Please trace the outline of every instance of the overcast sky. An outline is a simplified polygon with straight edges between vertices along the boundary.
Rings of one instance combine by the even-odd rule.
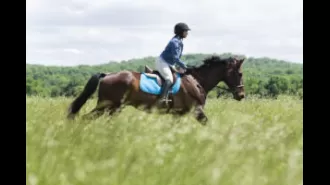
[[[50,65],[62,65],[95,64],[106,63],[113,60],[123,60],[148,56],[158,56],[173,35],[174,24],[178,22],[186,22],[192,30],[184,41],[184,54],[191,53],[216,53],[231,52],[237,54],[243,54],[247,56],[260,57],[264,56],[303,63],[303,0],[176,0],[48,0],[27,0],[27,26],[26,30],[27,44],[27,63],[32,63]]]

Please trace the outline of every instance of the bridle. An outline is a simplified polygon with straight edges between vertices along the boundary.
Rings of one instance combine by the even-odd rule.
[[[216,86],[216,88],[224,90],[228,92],[235,93],[237,93],[239,88],[241,88],[245,86],[242,84],[239,85],[235,86],[237,87],[231,88],[225,88],[218,86]],[[193,71],[191,72],[194,73],[198,78],[203,79],[199,74]]]
[[[233,88],[226,88],[218,86],[216,86],[216,88],[224,90],[228,92],[237,93],[238,89],[244,87],[244,85],[242,84],[239,85]],[[232,90],[233,89],[235,90]]]

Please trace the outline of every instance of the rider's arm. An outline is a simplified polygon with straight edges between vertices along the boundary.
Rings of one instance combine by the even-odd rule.
[[[185,69],[187,68],[185,63],[181,60],[180,59],[180,55],[181,55],[179,43],[174,41],[172,41],[170,42],[171,46],[171,50],[174,57],[175,63],[179,65],[181,68]]]

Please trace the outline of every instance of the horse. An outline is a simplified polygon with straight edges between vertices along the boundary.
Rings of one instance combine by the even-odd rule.
[[[153,70],[146,65],[144,72],[140,72],[123,70],[118,72],[110,73],[98,73],[91,76],[84,88],[77,98],[70,104],[67,117],[73,119],[81,108],[95,91],[99,86],[98,93],[98,98],[96,107],[89,113],[84,116],[94,115],[98,116],[104,113],[105,110],[108,110],[110,116],[116,112],[120,112],[124,106],[129,105],[137,108],[142,107],[147,111],[155,107],[159,110],[166,110],[166,113],[171,113],[179,115],[187,114],[194,106],[195,110],[195,117],[201,124],[205,125],[208,119],[204,112],[204,108],[206,101],[207,95],[218,83],[223,81],[229,88],[228,90],[233,94],[233,98],[239,101],[244,98],[245,94],[244,90],[242,66],[244,59],[238,59],[234,57],[223,58],[214,55],[204,59],[202,65],[198,66],[189,66],[184,73],[180,73],[173,68],[171,69],[174,80],[168,96],[169,101],[162,104],[158,104],[159,97],[164,80],[157,70]]]

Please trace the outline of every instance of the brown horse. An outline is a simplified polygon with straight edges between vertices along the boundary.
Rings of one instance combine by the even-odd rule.
[[[150,69],[145,65],[145,72],[141,73],[132,71],[122,71],[114,73],[102,73],[93,75],[87,83],[83,91],[72,103],[69,108],[68,118],[73,118],[87,100],[96,90],[99,85],[97,106],[88,115],[97,113],[98,115],[102,114],[105,110],[109,110],[109,115],[121,110],[124,105],[130,105],[136,108],[143,106],[145,110],[149,110],[153,107],[160,109],[167,109],[166,113],[170,112],[181,115],[190,112],[191,108],[195,105],[196,119],[202,123],[206,122],[207,118],[203,111],[207,95],[209,91],[222,81],[226,83],[233,95],[234,99],[241,100],[244,96],[244,91],[242,67],[243,59],[238,59],[231,57],[223,59],[218,56],[211,56],[203,61],[203,65],[196,67],[189,67],[184,74],[179,74],[172,68],[174,82],[172,86],[172,91],[169,95],[170,103],[165,102],[162,106],[156,103],[159,98],[161,84],[165,81],[160,76],[158,72]]]

